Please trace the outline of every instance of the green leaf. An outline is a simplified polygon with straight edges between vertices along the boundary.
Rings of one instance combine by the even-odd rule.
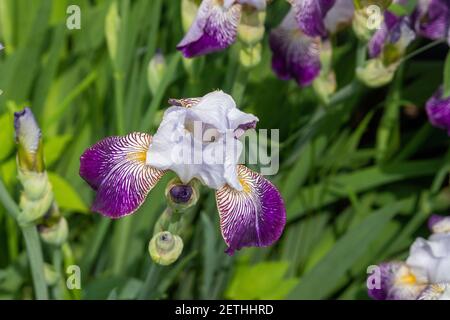
[[[443,84],[443,96],[445,97],[449,97],[450,95],[450,50],[446,58],[444,68],[444,72],[443,79],[444,77]]]
[[[0,161],[4,160],[5,158],[9,156],[12,151],[14,147],[14,132],[13,121],[12,116],[8,113],[4,113],[0,118],[0,139],[1,143],[0,152]]]
[[[111,3],[111,4],[108,10],[105,21],[105,32],[107,43],[108,49],[111,59],[113,63],[117,63],[118,44],[118,40],[120,24],[120,18],[118,10],[118,6],[116,1]]]
[[[67,144],[72,139],[72,135],[66,134],[67,135],[62,135],[50,137],[45,140],[44,147],[44,157],[46,166],[49,167],[57,161],[61,155]]]
[[[409,199],[396,202],[372,213],[358,225],[351,229],[337,241],[333,248],[325,256],[313,269],[305,274],[300,280],[300,284],[295,287],[288,297],[290,299],[322,299],[330,295],[337,287],[341,282],[346,273],[360,257],[364,255],[371,244],[376,240],[380,233],[394,215],[402,209],[407,203]]]
[[[245,264],[237,267],[237,270],[226,293],[226,297],[229,299],[283,299],[298,282],[298,279],[294,278],[285,279],[284,276],[289,266],[288,262],[282,261],[275,262],[263,262],[250,266]]]
[[[86,213],[90,211],[78,194],[72,186],[62,177],[55,173],[48,172],[48,176],[53,188],[55,199],[58,205],[61,209],[69,211],[82,212]]]

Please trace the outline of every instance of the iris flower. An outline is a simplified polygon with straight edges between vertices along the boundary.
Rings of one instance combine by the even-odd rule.
[[[258,10],[264,10],[266,6],[266,0],[203,0],[200,5],[196,17],[187,33],[176,48],[181,51],[184,56],[188,58],[223,50],[235,42],[239,24],[241,19],[242,7],[244,5],[250,6]]]
[[[117,136],[105,138],[85,151],[80,160],[80,174],[97,193],[91,209],[111,218],[119,218],[135,212],[141,205],[150,191],[168,170],[175,172],[183,183],[188,184],[193,178],[215,190],[217,207],[220,215],[220,225],[223,238],[228,246],[227,253],[231,255],[236,250],[250,246],[268,246],[277,241],[283,231],[286,219],[286,212],[282,197],[276,187],[268,180],[259,174],[238,163],[242,147],[239,137],[247,130],[255,127],[258,120],[255,116],[238,110],[232,97],[220,91],[214,91],[200,98],[169,100],[172,106],[165,111],[163,119],[155,135],[136,132],[123,136]]]
[[[413,16],[415,30],[418,35],[434,40],[445,39],[448,35],[448,30],[450,22],[450,2],[447,0],[419,0]]]
[[[450,97],[443,97],[443,89],[441,86],[432,97],[427,101],[426,106],[426,110],[430,123],[436,127],[444,129],[450,136]]]
[[[428,226],[433,233],[428,240],[421,238],[416,239],[410,248],[409,256],[405,262],[398,261],[379,264],[381,279],[379,288],[369,289],[369,295],[373,298],[379,300],[413,300],[418,299],[425,300],[450,299],[450,217],[445,217],[434,215],[429,219]]]
[[[350,21],[354,10],[352,2],[341,0],[336,1],[324,0],[319,1],[305,0],[291,0],[292,7],[279,26],[271,31],[269,40],[270,46],[273,53],[272,60],[272,67],[277,76],[282,80],[295,79],[300,86],[307,86],[311,84],[316,77],[320,74],[321,68],[320,54],[322,47],[322,40],[327,37],[328,33],[337,31],[343,25]]]

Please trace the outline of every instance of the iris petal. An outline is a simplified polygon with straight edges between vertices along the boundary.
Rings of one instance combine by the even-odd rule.
[[[125,136],[116,136],[105,138],[84,152],[80,159],[80,176],[90,184],[93,189],[97,191],[96,197],[91,209],[111,218],[118,218],[132,213],[136,211],[144,201],[147,194],[152,189],[165,172],[154,168],[146,164],[147,151],[151,141],[151,136],[145,133],[134,132]]]
[[[303,32],[309,36],[314,37],[318,36],[325,37],[326,35],[326,30],[324,22],[324,19],[328,12],[333,6],[336,0],[291,0],[292,5],[294,9],[297,22],[299,27]]]
[[[279,192],[272,183],[259,174],[240,164],[237,169],[239,180],[242,186],[243,191],[238,191],[227,185],[220,189],[216,193],[216,200],[220,218],[220,222],[222,235],[228,247],[226,252],[231,255],[236,251],[243,247],[254,246],[262,247],[271,245],[278,240],[282,233],[286,222],[286,212],[283,200]]]
[[[284,19],[280,26],[272,30],[269,40],[270,46],[273,53],[272,60],[272,68],[279,78],[286,80],[294,78],[300,86],[309,86],[315,78],[319,75],[321,67],[320,58],[320,49],[321,43],[320,38],[316,37],[312,38],[302,33],[295,24],[294,14],[292,9]]]
[[[222,5],[216,0],[203,0],[199,8],[196,18],[185,36],[177,46],[177,49],[181,51],[184,56],[188,58],[222,50],[228,47],[235,41],[237,34],[237,29],[241,14],[241,5],[236,3],[230,6]]]

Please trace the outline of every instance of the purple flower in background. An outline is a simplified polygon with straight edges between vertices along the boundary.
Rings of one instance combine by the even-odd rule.
[[[380,278],[378,283],[370,283],[368,290],[369,296],[377,300],[413,300],[417,299],[426,300],[450,300],[450,292],[450,217],[443,217],[434,215],[430,217],[428,224],[433,233],[428,240],[421,238],[417,238],[410,248],[409,256],[405,262],[388,262],[378,265]]]
[[[333,6],[337,0],[289,0],[292,6],[294,12],[295,18],[299,28],[303,33],[311,37],[325,37],[327,33],[325,26],[324,19],[328,12]]]
[[[443,97],[443,89],[441,86],[432,97],[427,101],[426,106],[426,110],[430,123],[435,126],[442,129],[446,130],[450,136],[450,97]]]
[[[279,78],[286,80],[293,78],[300,86],[309,86],[315,78],[319,75],[321,66],[320,59],[320,50],[321,42],[320,37],[310,37],[305,34],[299,29],[295,19],[295,13],[292,8],[278,27],[272,30],[269,40],[270,46],[273,53],[272,60],[272,68]]]
[[[198,10],[197,15],[189,30],[176,48],[181,51],[184,56],[188,58],[206,54],[222,50],[230,46],[236,40],[238,25],[240,21],[242,8],[243,4],[255,7],[258,10],[264,10],[266,5],[266,0],[203,0]]]
[[[414,27],[417,34],[433,40],[444,39],[447,37],[450,19],[450,2],[447,0],[419,0],[415,12],[413,13]]]
[[[258,120],[255,116],[243,112],[238,109],[232,97],[220,91],[215,91],[200,98],[169,100],[172,105],[165,113],[159,128],[153,137],[148,134],[135,132],[123,137],[109,137],[102,140],[84,152],[80,159],[80,174],[97,193],[92,210],[111,218],[119,218],[135,212],[144,201],[147,195],[168,169],[175,172],[183,184],[187,184],[194,179],[211,188],[216,190],[216,200],[220,218],[221,231],[228,248],[226,252],[231,255],[236,250],[250,246],[270,246],[281,236],[286,220],[286,210],[280,194],[272,183],[259,174],[237,163],[243,148],[242,144],[237,138],[246,130],[254,128]],[[170,191],[172,196],[183,202],[189,196],[187,191],[181,187]],[[212,161],[219,154],[225,158],[216,162]],[[229,149],[238,151],[234,154],[229,153]],[[202,156],[199,163],[196,154]],[[213,159],[205,157],[213,154]]]

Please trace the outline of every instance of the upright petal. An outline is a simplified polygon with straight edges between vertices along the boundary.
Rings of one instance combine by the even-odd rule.
[[[93,189],[97,191],[96,197],[91,209],[111,218],[118,218],[135,212],[143,202],[148,193],[160,179],[165,172],[154,168],[146,164],[147,151],[151,142],[151,136],[145,133],[134,132],[125,136],[117,136],[105,138],[88,149],[83,154],[80,159],[80,176],[90,184]]]
[[[413,15],[414,21],[414,26],[417,33],[422,36],[434,40],[446,38],[450,21],[450,4],[448,0],[419,0],[415,11]]]
[[[448,135],[450,135],[450,97],[443,97],[443,90],[441,86],[436,92],[426,103],[426,110],[430,123],[434,126],[443,129],[447,131]]]
[[[225,49],[235,41],[237,34],[237,29],[241,15],[241,5],[237,3],[233,3],[227,6],[222,2],[218,0],[203,0],[199,8],[196,18],[185,36],[177,46],[177,49],[181,51],[185,57],[193,57]]]
[[[290,1],[295,12],[295,17],[299,28],[307,35],[311,37],[326,37],[326,30],[324,22],[324,19],[327,13],[333,6],[336,0],[290,0]]]
[[[284,19],[280,26],[272,30],[269,40],[270,46],[273,53],[272,60],[272,68],[279,78],[286,80],[292,78],[296,80],[299,85],[304,86],[310,85],[315,78],[319,75],[321,66],[320,59],[320,49],[321,43],[320,38],[316,37],[312,38],[301,32],[296,25],[294,17],[294,12],[291,10]]]
[[[286,222],[286,212],[283,200],[279,192],[273,184],[259,174],[242,165],[238,166],[238,175],[243,191],[238,191],[227,185],[220,189],[216,193],[216,200],[220,218],[220,222],[222,235],[228,247],[226,252],[231,255],[236,251],[243,247],[254,246],[262,247],[271,245],[278,240],[282,233]]]
[[[415,300],[424,289],[427,283],[425,278],[420,274],[416,273],[403,262],[387,262],[379,265],[380,277],[379,287],[376,287],[368,289],[368,293],[370,297],[376,300]]]

